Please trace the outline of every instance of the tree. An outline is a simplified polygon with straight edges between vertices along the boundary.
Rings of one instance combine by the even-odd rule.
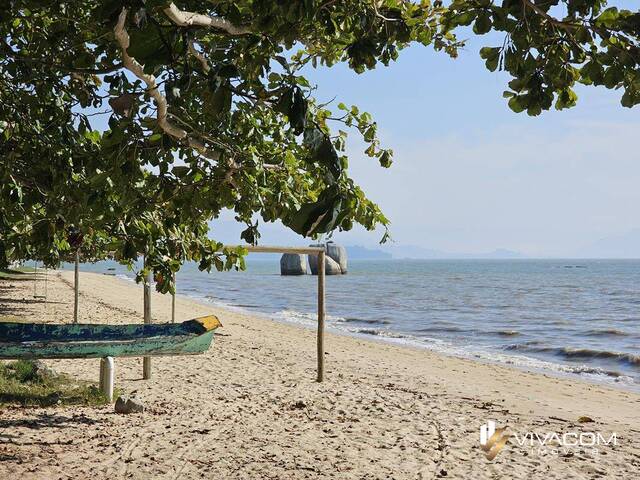
[[[197,260],[203,270],[241,265],[243,250],[220,252],[222,246],[209,238],[208,222],[226,209],[234,210],[237,220],[247,225],[241,239],[254,244],[260,237],[256,214],[265,222],[280,221],[304,237],[350,228],[357,222],[369,230],[389,222],[347,174],[348,159],[344,153],[346,130],[357,130],[367,144],[366,154],[387,168],[392,162],[392,150],[380,146],[373,118],[355,106],[323,104],[313,97],[314,88],[300,72],[306,67],[346,62],[356,73],[391,63],[407,45],[417,42],[454,56],[461,45],[455,32],[473,24],[474,33],[504,32],[504,45],[480,50],[489,70],[504,69],[514,77],[506,94],[512,109],[535,115],[552,106],[563,108],[575,105],[575,82],[624,88],[623,106],[638,104],[638,13],[608,8],[603,0],[504,0],[501,4],[488,0],[416,3],[404,0],[236,0],[167,2],[158,0],[54,1],[13,0],[0,13],[0,265],[15,259],[40,258],[53,265],[78,248],[94,259],[113,253],[118,260],[130,263],[143,251],[162,291],[170,289],[170,277],[185,260]],[[108,126],[96,129],[97,119],[107,117]]]
[[[489,0],[453,0],[444,17],[444,30],[450,32],[462,26],[472,26],[473,33],[481,35],[494,31],[504,33],[502,45],[481,48],[480,54],[491,72],[500,69],[509,73],[513,78],[504,94],[511,109],[516,112],[526,111],[530,115],[537,115],[554,105],[559,110],[575,106],[578,97],[573,89],[576,83],[622,89],[621,104],[626,107],[632,107],[640,103],[640,13],[608,6],[607,0],[504,0],[500,3]]]

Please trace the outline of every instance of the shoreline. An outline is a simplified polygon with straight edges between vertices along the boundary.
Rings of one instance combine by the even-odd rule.
[[[624,375],[613,376],[606,371],[585,364],[577,365],[553,362],[524,355],[502,353],[496,350],[482,349],[478,347],[467,349],[450,344],[437,348],[438,343],[445,345],[444,341],[435,341],[432,345],[410,334],[387,332],[391,335],[372,334],[337,327],[329,323],[332,315],[327,315],[328,319],[325,329],[327,334],[348,337],[381,344],[393,345],[399,348],[415,349],[419,351],[423,350],[450,358],[463,359],[487,365],[495,365],[526,372],[544,374],[566,380],[584,382],[591,385],[607,386],[619,390],[640,393],[640,385],[631,378]],[[180,297],[227,312],[256,317],[264,320],[307,330],[315,331],[316,326],[310,322],[290,320],[284,317],[279,317],[275,314],[224,303],[220,301],[211,301],[204,297],[186,294],[177,294],[176,298]],[[133,278],[116,275],[117,279],[135,284]],[[304,312],[292,311],[301,315],[308,315]],[[576,368],[583,371],[569,371]],[[592,370],[601,370],[595,374]]]
[[[330,325],[325,325],[325,333],[343,337],[358,339],[362,341],[394,346],[401,349],[409,349],[417,351],[424,351],[449,358],[466,360],[489,366],[493,365],[530,373],[545,375],[565,380],[581,382],[591,385],[608,387],[619,390],[640,393],[640,384],[616,381],[616,378],[630,378],[625,376],[617,377],[610,376],[605,373],[582,373],[565,371],[561,369],[579,368],[590,369],[587,365],[571,365],[551,362],[523,355],[509,354],[503,354],[486,350],[479,354],[479,349],[466,351],[451,344],[449,350],[445,347],[439,349],[431,346],[427,343],[404,334],[399,333],[397,337],[365,333],[338,328]],[[316,327],[311,324],[280,318],[270,313],[251,310],[238,306],[225,304],[221,302],[212,302],[206,299],[185,294],[178,294],[176,298],[180,296],[203,305],[233,314],[238,314],[255,317],[265,321],[272,322],[310,331],[315,331]],[[505,358],[501,360],[489,357],[493,354]],[[549,365],[549,367],[539,366],[533,366],[537,363]],[[522,364],[517,364],[516,360],[523,360]]]
[[[427,350],[439,355],[457,358],[462,358],[487,364],[500,365],[521,370],[551,375],[560,378],[587,382],[591,384],[610,386],[614,388],[640,393],[640,384],[636,376],[615,366],[595,365],[586,361],[571,361],[561,358],[548,358],[515,351],[506,351],[496,346],[459,342],[449,339],[422,337],[416,336],[410,332],[379,326],[358,325],[353,327],[343,310],[342,316],[332,316],[329,301],[329,313],[326,318],[326,331],[339,335],[395,345],[401,347],[407,347]],[[316,324],[315,313],[305,310],[284,309],[279,311],[267,308],[257,311],[257,305],[250,305],[250,309],[239,299],[238,305],[220,299],[194,287],[192,282],[191,287],[184,293],[179,294],[205,305],[245,315],[254,316],[271,321],[315,330]],[[127,273],[117,273],[116,278],[132,282],[132,277]],[[611,355],[624,355],[611,350]],[[377,323],[364,321],[364,323]]]
[[[5,455],[0,470],[30,478],[111,478],[115,475],[136,478],[208,478],[218,474],[222,478],[440,478],[530,478],[537,475],[547,478],[631,478],[640,468],[640,395],[628,390],[439,354],[434,351],[330,333],[326,335],[325,383],[315,383],[315,333],[309,329],[215,307],[178,294],[176,298],[176,321],[216,312],[224,325],[209,351],[201,356],[153,358],[151,381],[141,381],[142,361],[138,358],[116,359],[116,386],[128,394],[134,392],[148,405],[145,414],[125,416],[113,414],[113,406],[35,409],[0,408],[0,454]],[[615,447],[603,447],[605,455],[594,456],[576,451],[570,455],[540,455],[512,442],[490,463],[479,448],[479,427],[490,420],[515,432],[535,430],[616,432],[621,442]],[[81,272],[80,323],[142,323],[142,287],[111,276]],[[27,286],[10,280],[0,296],[17,316],[30,316],[46,322],[69,322],[73,314],[72,272],[61,271],[50,282],[48,303],[32,301]],[[47,361],[55,370],[95,382],[98,370],[98,360]],[[171,297],[152,292],[153,321],[169,321]],[[577,420],[585,415],[595,420],[585,424]]]

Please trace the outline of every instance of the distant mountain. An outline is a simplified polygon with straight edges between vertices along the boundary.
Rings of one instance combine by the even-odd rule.
[[[425,248],[423,247],[409,245],[405,246],[399,245],[397,246],[385,247],[385,251],[391,253],[392,257],[398,259],[508,259],[527,258],[522,253],[505,249],[497,249],[491,252],[481,253],[455,253]]]
[[[622,234],[603,238],[595,242],[583,249],[580,253],[582,257],[601,258],[640,258],[640,229],[634,229]]]
[[[361,246],[346,246],[348,259],[392,259],[392,254],[381,250],[375,249],[371,249]]]
[[[445,253],[440,251],[417,246],[411,245],[400,246],[396,245],[394,246],[384,247],[385,251],[390,253],[394,259],[433,259],[442,258]]]

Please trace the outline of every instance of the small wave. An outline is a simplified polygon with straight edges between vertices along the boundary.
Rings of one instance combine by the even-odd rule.
[[[379,335],[380,332],[378,330],[372,329],[357,329],[356,332],[358,333],[370,335]]]
[[[376,325],[387,325],[392,323],[387,320],[370,319],[366,319],[354,317],[347,317],[345,318],[339,318],[335,321],[343,323],[356,323]]]
[[[464,329],[460,327],[450,326],[452,327],[431,327],[423,328],[415,330],[416,332],[425,333],[448,333],[471,332],[475,334],[481,335],[496,336],[509,337],[521,335],[519,331],[511,329],[499,330],[493,330],[487,331]]]
[[[426,333],[452,333],[465,331],[462,328],[454,326],[444,326],[440,327],[436,326],[426,327],[414,330],[417,332]]]
[[[587,348],[555,347],[539,347],[525,343],[514,344],[503,347],[507,350],[512,350],[536,353],[547,353],[556,355],[570,359],[611,359],[626,364],[634,366],[640,366],[640,356],[628,353],[620,352],[615,352],[604,350],[595,350]]]
[[[544,371],[552,371],[563,374],[585,375],[597,381],[605,379],[609,379],[617,383],[623,383],[629,385],[636,385],[634,378],[615,370],[608,370],[598,367],[586,365],[571,365],[556,363],[522,355],[504,355],[494,352],[485,357],[491,361],[494,361],[526,368],[532,368]]]
[[[307,313],[294,310],[286,309],[277,312],[274,314],[276,318],[279,318],[289,322],[311,324],[315,325],[317,321],[317,313]],[[325,319],[330,322],[344,322],[345,318],[336,316],[326,315]]]
[[[615,329],[592,329],[583,334],[589,336],[629,336],[630,334],[621,330]]]
[[[506,304],[502,304],[498,305],[490,305],[486,307],[489,308],[496,310],[503,310],[507,309],[514,308],[514,305]]]
[[[504,346],[503,348],[507,350],[518,350],[537,351],[537,345],[541,345],[544,343],[540,340],[531,340],[525,342],[517,343]]]
[[[622,378],[620,377],[629,378],[620,372],[612,370],[606,370],[596,367],[591,367],[584,365],[578,366],[563,366],[564,371],[571,373],[590,375],[603,375],[608,377],[617,378]]]
[[[586,348],[576,349],[566,347],[562,349],[562,353],[569,358],[599,358],[612,359],[635,366],[640,366],[640,355],[636,355],[628,353],[596,350]]]
[[[516,330],[500,330],[496,331],[493,331],[488,333],[500,336],[506,336],[508,337],[521,335],[519,334],[521,333]]]
[[[390,338],[395,338],[397,339],[408,338],[404,335],[398,334],[387,331],[372,329],[363,328],[361,329],[357,329],[353,331],[356,333],[368,335],[378,336]]]

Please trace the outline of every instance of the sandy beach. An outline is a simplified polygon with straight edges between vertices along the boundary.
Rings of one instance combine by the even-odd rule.
[[[48,479],[180,479],[201,478],[284,479],[333,478],[346,479],[509,478],[546,479],[637,478],[640,473],[640,394],[611,387],[440,355],[429,351],[330,334],[326,338],[326,382],[315,383],[315,331],[209,306],[181,296],[177,297],[177,317],[180,321],[214,312],[224,324],[206,355],[152,359],[153,379],[142,381],[142,359],[116,359],[116,387],[143,400],[147,408],[144,414],[118,415],[111,405],[103,407],[25,408],[4,406],[0,411],[0,478]],[[138,323],[142,321],[142,287],[111,276],[81,273],[80,320],[85,323]],[[47,303],[32,300],[31,282],[7,281],[0,283],[2,314],[49,322],[70,322],[73,314],[72,271],[50,274]],[[488,461],[480,447],[479,430],[489,419],[512,433],[537,432],[599,432],[608,439],[615,432],[618,445],[599,445],[596,452],[579,446],[542,450],[510,440],[494,460]],[[57,371],[93,381],[98,379],[99,360],[63,360],[46,362]],[[169,322],[171,297],[154,293],[152,303],[154,322]],[[582,423],[577,419],[588,416],[594,422]]]

